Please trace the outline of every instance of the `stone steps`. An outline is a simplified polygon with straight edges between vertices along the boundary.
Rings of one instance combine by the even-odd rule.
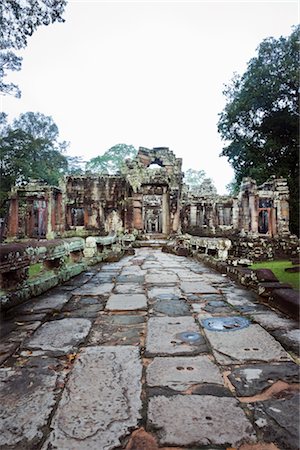
[[[141,247],[150,247],[159,248],[167,244],[168,240],[167,236],[166,234],[158,233],[151,233],[142,235],[142,239],[136,241],[139,245]]]

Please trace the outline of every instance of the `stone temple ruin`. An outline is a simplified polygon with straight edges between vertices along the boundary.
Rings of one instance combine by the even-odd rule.
[[[206,255],[232,264],[237,261],[265,259],[285,254],[297,254],[298,240],[289,233],[289,193],[286,179],[272,178],[259,187],[252,178],[244,178],[237,197],[219,196],[211,185],[202,186],[200,190],[191,190],[185,185],[181,159],[176,157],[172,151],[165,147],[149,149],[141,147],[133,160],[127,160],[119,175],[97,175],[65,176],[59,186],[50,186],[36,179],[22,186],[16,186],[11,190],[9,217],[1,250],[0,278],[1,284],[1,304],[8,307],[27,299],[63,282],[87,269],[90,265],[103,261],[113,260],[141,245],[146,241],[160,240],[165,246],[165,251],[177,250],[183,255]],[[40,271],[40,278],[32,276],[33,270]]]
[[[182,160],[176,157],[172,151],[165,147],[152,149],[140,148],[135,159],[127,161],[121,175],[66,176],[58,188],[36,181],[13,188],[10,199],[10,209],[7,235],[8,239],[28,238],[51,239],[76,236],[105,235],[118,232],[145,234],[143,235],[159,234],[167,236],[179,233],[191,233],[200,236],[227,236],[240,232],[250,235],[260,235],[272,237],[289,235],[289,193],[286,180],[273,178],[258,187],[254,179],[244,178],[237,197],[219,196],[211,188],[200,192],[187,190],[183,182]]]

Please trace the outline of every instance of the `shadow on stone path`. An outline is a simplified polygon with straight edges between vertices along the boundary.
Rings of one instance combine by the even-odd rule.
[[[59,287],[8,312],[2,322],[0,352],[1,403],[0,449],[25,450],[29,449],[88,450],[224,449],[256,450],[299,449],[299,373],[295,358],[299,335],[298,324],[261,304],[256,296],[225,277],[193,260],[164,253],[158,250],[144,248],[118,262],[99,266]]]

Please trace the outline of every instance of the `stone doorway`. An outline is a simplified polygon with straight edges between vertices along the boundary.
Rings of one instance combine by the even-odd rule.
[[[45,238],[47,230],[47,202],[43,199],[35,199],[28,205],[28,217],[25,226],[26,233],[29,237],[38,238]]]
[[[258,232],[261,234],[268,234],[269,230],[269,226],[270,220],[269,221],[270,211],[267,209],[263,209],[259,211],[258,224]]]
[[[143,213],[144,233],[163,233],[163,225],[162,202],[162,195],[143,195]]]

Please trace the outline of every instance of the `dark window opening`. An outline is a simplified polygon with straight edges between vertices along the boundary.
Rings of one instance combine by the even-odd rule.
[[[71,208],[71,214],[72,226],[84,226],[84,209],[82,208]]]

